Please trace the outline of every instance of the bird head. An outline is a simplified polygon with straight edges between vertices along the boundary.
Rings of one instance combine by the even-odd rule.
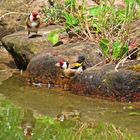
[[[30,21],[34,21],[38,19],[39,18],[39,14],[36,12],[32,12],[30,15]]]
[[[24,129],[23,132],[24,130],[24,135],[27,136],[32,136],[33,135],[32,130],[32,129],[27,127],[27,128]]]
[[[69,65],[69,62],[68,61],[64,61],[62,60],[55,64],[56,67],[60,67],[62,69],[68,69]]]

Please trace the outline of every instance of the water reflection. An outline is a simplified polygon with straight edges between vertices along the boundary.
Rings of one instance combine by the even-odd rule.
[[[23,129],[24,136],[28,137],[28,138],[32,137],[33,133],[33,129],[35,128],[35,119],[33,113],[33,111],[29,109],[24,109],[24,113],[22,121],[21,126]]]

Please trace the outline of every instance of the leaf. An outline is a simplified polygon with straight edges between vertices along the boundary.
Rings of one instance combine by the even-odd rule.
[[[79,21],[77,18],[70,14],[66,12],[65,12],[64,16],[66,20],[66,22],[69,26],[78,25]]]
[[[54,46],[59,40],[59,32],[57,31],[53,31],[49,33],[48,36],[48,41],[50,41]]]
[[[140,7],[140,0],[136,0],[137,3]]]
[[[93,7],[89,9],[89,14],[93,16],[97,16],[101,11],[101,6],[95,6],[97,7]]]
[[[105,39],[102,39],[100,42],[100,48],[101,48],[103,52],[106,57],[109,57],[109,40]]]
[[[113,55],[112,53],[113,60],[118,60],[119,59],[121,55],[122,43],[119,41],[117,41],[113,44],[112,49],[113,47]]]
[[[134,13],[135,0],[125,0],[126,8],[126,15],[127,17],[131,15],[131,17]]]
[[[116,17],[118,22],[122,22],[121,21],[123,22],[125,19],[125,10],[123,9],[118,9],[116,13],[117,14]]]
[[[123,47],[123,43],[121,41],[117,40],[118,41],[114,42],[113,47],[112,45],[113,52],[112,56],[113,60],[117,60],[121,58],[127,51],[128,53],[128,44],[125,44]]]
[[[122,46],[121,57],[129,51],[129,48],[128,43],[125,43],[123,47]]]
[[[107,10],[108,11],[114,11],[115,9],[113,7],[103,6],[102,5],[100,6],[93,7],[89,9],[89,14],[92,16],[98,16],[102,14],[105,14]]]

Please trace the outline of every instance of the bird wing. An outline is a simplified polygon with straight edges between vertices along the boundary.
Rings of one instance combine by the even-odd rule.
[[[73,63],[75,64],[71,64],[70,67],[72,69],[77,69],[82,66],[82,63]]]
[[[27,28],[31,28],[32,26],[31,25],[30,16],[30,14],[26,20],[26,24]]]

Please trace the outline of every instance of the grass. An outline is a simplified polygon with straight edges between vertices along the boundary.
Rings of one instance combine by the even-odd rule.
[[[140,4],[138,1],[134,0],[125,0],[123,4],[125,4],[124,5],[123,9],[121,6],[116,7],[115,4],[115,0],[110,0],[100,1],[99,4],[91,7],[89,7],[86,0],[82,0],[81,4],[78,1],[74,0],[65,0],[63,4],[62,4],[58,2],[54,2],[54,5],[50,8],[46,7],[43,9],[44,17],[45,15],[45,20],[47,24],[63,24],[64,26],[64,32],[65,30],[70,38],[72,32],[74,34],[79,38],[76,39],[88,40],[99,44],[103,40],[107,40],[108,42],[106,48],[105,45],[101,46],[100,47],[102,51],[108,62],[117,62],[126,56],[128,52],[131,47],[132,43],[135,39],[135,37],[131,38],[130,37],[130,28],[133,23],[140,17],[140,12],[139,8]],[[53,34],[53,37],[48,41],[52,41],[54,40],[58,41],[58,34]],[[134,47],[138,47],[136,43]],[[56,35],[56,40],[55,38]]]
[[[101,122],[97,123],[98,122],[90,123],[84,122],[71,120],[67,120],[63,122],[56,121],[55,119],[45,116],[41,117],[41,116],[34,115],[29,111],[18,108],[13,105],[8,101],[2,100],[4,101],[0,101],[0,140],[24,140],[28,138],[24,136],[23,132],[23,128],[21,127],[23,122],[33,123],[33,133],[32,137],[29,138],[32,140],[138,140],[129,134],[127,130],[122,131],[118,128],[117,128],[113,125],[106,124]]]

